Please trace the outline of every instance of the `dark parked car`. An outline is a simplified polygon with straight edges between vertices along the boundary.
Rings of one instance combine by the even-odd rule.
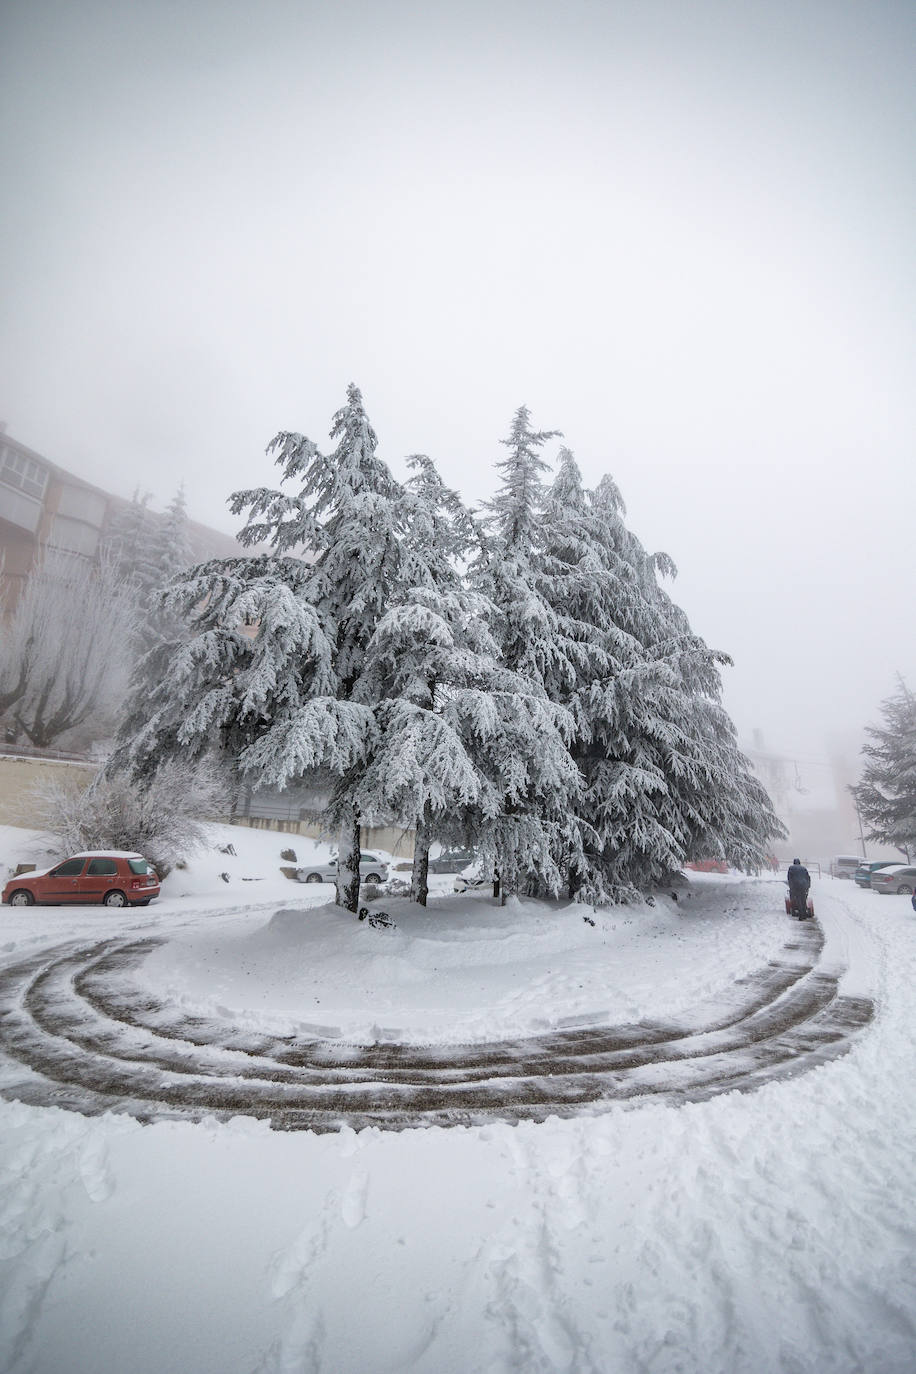
[[[73,856],[49,869],[24,873],[10,879],[3,889],[2,902],[14,906],[101,903],[110,907],[140,906],[159,896],[160,886],[157,874],[147,859],[137,853],[118,851],[88,852]]]
[[[871,885],[871,877],[873,873],[880,870],[894,865],[897,861],[890,860],[886,861],[871,861],[860,864],[855,873],[854,878],[857,885],[864,888],[869,888]]]
[[[473,850],[466,849],[444,850],[438,857],[429,859],[429,871],[435,873],[457,873],[475,861],[477,856]]]
[[[870,882],[872,890],[883,893],[903,894],[912,895],[916,890],[916,866],[900,865],[892,865],[872,874]]]

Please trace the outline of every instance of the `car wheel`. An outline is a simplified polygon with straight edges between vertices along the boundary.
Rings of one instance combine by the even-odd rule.
[[[318,873],[310,873],[305,877],[305,882],[314,884],[323,882],[322,876]]]
[[[9,899],[9,906],[24,907],[33,905],[35,900],[32,894],[28,890],[20,889],[13,892]]]
[[[913,887],[905,884],[898,887],[897,891],[898,895],[913,895]]]
[[[382,880],[379,874],[375,873],[372,873],[367,875],[363,881],[370,883],[380,883]]]
[[[118,908],[122,908],[128,905],[127,899],[123,891],[115,889],[108,892],[103,899],[103,904],[108,907]]]

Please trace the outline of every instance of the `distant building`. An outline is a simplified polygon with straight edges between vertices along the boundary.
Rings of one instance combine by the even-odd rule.
[[[0,423],[0,606],[8,611],[13,607],[35,562],[47,548],[90,560],[97,558],[109,527],[130,501],[97,487],[43,457],[8,435],[4,424]],[[189,519],[187,530],[194,561],[235,556],[245,552],[234,538]],[[153,521],[163,518],[152,511],[148,515]]]
[[[857,855],[875,859],[896,857],[894,851],[866,839],[849,788],[858,781],[861,772],[860,739],[852,732],[846,737],[833,737],[823,742],[824,753],[800,757],[788,752],[781,753],[769,748],[758,729],[750,747],[743,748],[755,772],[767,789],[776,811],[788,830],[788,838],[779,845],[780,860],[799,855],[805,862],[820,863],[823,872],[828,872],[831,860],[837,855]]]

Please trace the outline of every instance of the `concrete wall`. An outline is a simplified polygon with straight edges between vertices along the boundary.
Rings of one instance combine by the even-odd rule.
[[[35,792],[36,786],[44,782],[54,780],[80,787],[88,786],[97,772],[96,764],[24,756],[0,754],[0,823],[40,829],[42,824]],[[398,827],[363,828],[361,838],[362,847],[383,849],[401,858],[413,858],[414,831]],[[303,835],[315,839],[328,839],[317,822],[285,818],[237,817],[230,818],[233,824]]]
[[[36,786],[47,781],[56,781],[82,788],[91,782],[97,771],[97,764],[0,754],[0,823],[31,828],[41,828],[42,824],[35,795]]]
[[[361,844],[363,848],[384,850],[399,858],[413,859],[414,831],[396,827],[363,827],[361,831]],[[300,835],[332,844],[336,843],[336,836],[326,834],[318,823],[304,820],[261,817],[243,817],[238,815],[232,818],[232,824],[259,829],[275,830],[280,832]]]

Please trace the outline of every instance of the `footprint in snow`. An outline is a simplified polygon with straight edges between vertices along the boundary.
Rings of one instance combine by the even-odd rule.
[[[361,1170],[353,1174],[343,1194],[341,1205],[342,1216],[345,1224],[352,1229],[359,1225],[365,1218],[369,1179],[368,1174]]]
[[[79,1163],[80,1174],[88,1195],[93,1202],[102,1202],[108,1199],[114,1191],[114,1182],[111,1171],[107,1146],[100,1139],[90,1139],[82,1148]]]

